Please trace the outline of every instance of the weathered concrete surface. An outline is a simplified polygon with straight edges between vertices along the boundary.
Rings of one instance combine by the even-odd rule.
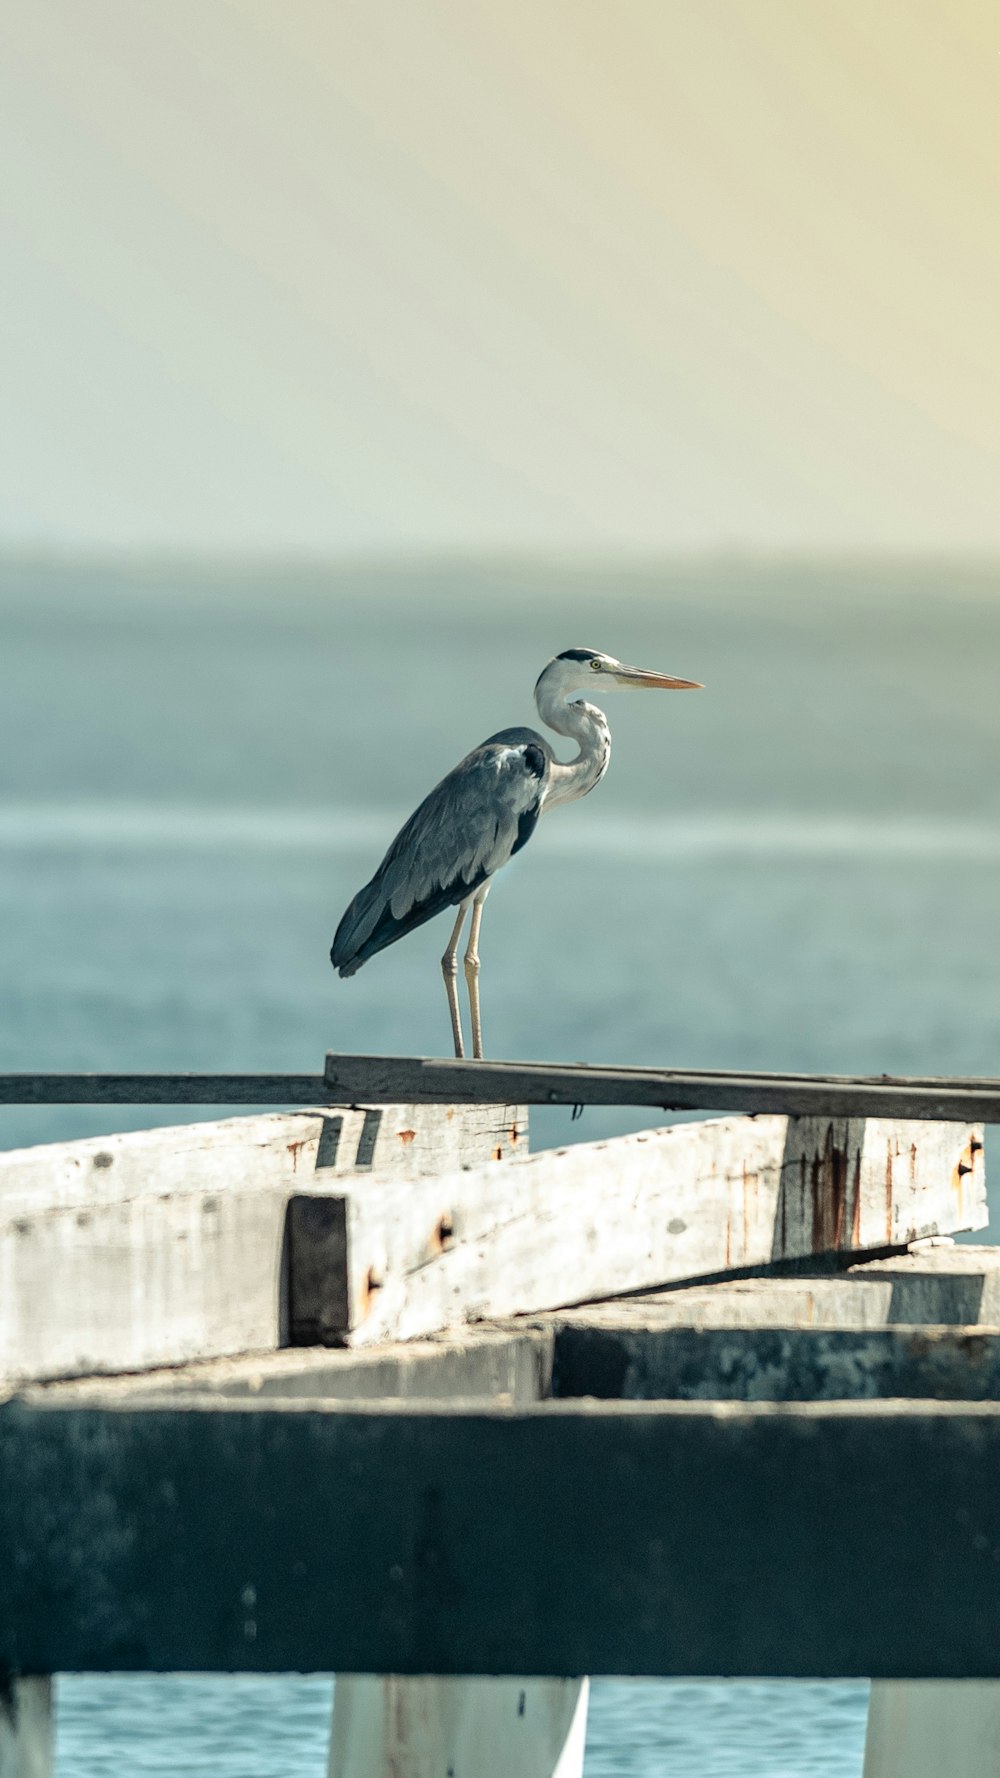
[[[280,1185],[302,1190],[322,1186],[358,1174],[409,1179],[497,1159],[516,1158],[528,1152],[527,1114],[524,1108],[501,1106],[458,1107],[397,1105],[331,1107],[246,1116],[0,1152],[0,1213],[4,1223],[62,1210],[92,1210],[138,1197],[245,1191]]]
[[[760,1327],[840,1327],[851,1330],[896,1325],[947,1325],[1000,1327],[1000,1246],[934,1245],[921,1250],[847,1265],[845,1270],[816,1276],[760,1276],[708,1284],[694,1283],[559,1311],[557,1315],[534,1318],[539,1326],[553,1323],[636,1328],[678,1326],[751,1328]]]
[[[518,1405],[546,1398],[550,1392],[554,1331],[520,1327],[509,1332],[482,1332],[458,1337],[400,1343],[357,1351],[320,1348],[296,1348],[193,1363],[135,1374],[55,1382],[44,1386],[45,1400],[60,1406],[83,1405],[91,1401],[132,1405],[168,1396],[191,1395],[329,1402],[362,1402],[389,1398],[404,1400],[490,1400]]]
[[[100,1139],[0,1157],[0,1381],[130,1370],[298,1343],[373,1345],[682,1279],[830,1251],[860,1251],[984,1222],[985,1203],[979,1135],[963,1126],[759,1118],[707,1121],[531,1157],[497,1171],[496,1162],[526,1155],[524,1116],[508,1106],[455,1108],[429,1105],[275,1115]]]
[[[640,1327],[626,1321],[597,1325],[553,1315],[541,1327],[525,1319],[502,1331],[465,1330],[460,1335],[358,1350],[296,1349],[192,1364],[114,1378],[96,1378],[48,1384],[44,1399],[63,1407],[97,1401],[136,1405],[181,1395],[326,1402],[484,1400],[518,1405],[551,1397],[635,1400],[857,1400],[887,1398],[1000,1400],[1000,1333],[972,1328],[790,1328]]]
[[[392,1107],[274,1114],[55,1145],[0,1155],[0,1381],[133,1370],[205,1356],[273,1348],[289,1341],[294,1294],[290,1287],[287,1218],[290,1198],[336,1204],[358,1179],[412,1182],[442,1166],[489,1166],[527,1152],[526,1118],[514,1107]],[[338,1288],[347,1301],[343,1263]]]
[[[1000,1683],[989,1681],[948,1681],[898,1682],[872,1686],[864,1761],[864,1778],[995,1778],[1000,1771]]]
[[[562,1676],[572,1673],[1000,1677],[1000,1490],[1000,1405],[971,1403],[731,1404],[549,1402],[518,1409],[389,1405],[359,1409],[187,1397],[172,1406],[55,1408],[39,1393],[0,1408],[0,1661],[11,1670],[297,1670]]]
[[[874,1682],[871,1689],[863,1778],[989,1778],[1000,1773],[1000,1683],[962,1680],[951,1682]],[[935,1253],[930,1268],[921,1254],[904,1256],[865,1271],[892,1281],[891,1309],[896,1321],[915,1323],[927,1318],[1000,1326],[1000,1248],[963,1246]]]
[[[1000,1400],[1000,1334],[964,1327],[960,1329],[694,1328],[613,1329],[572,1323],[555,1331],[554,1392],[559,1397],[590,1395],[606,1399],[653,1400],[657,1399],[810,1401],[897,1398]]]
[[[0,1778],[50,1778],[53,1770],[53,1717],[52,1680],[47,1677],[25,1677],[0,1683]]]
[[[418,1336],[467,1323],[590,1301],[667,1282],[830,1252],[871,1251],[986,1223],[981,1132],[964,1126],[764,1117],[711,1120],[535,1155],[501,1177],[479,1168],[404,1187],[389,1182],[349,1194],[346,1225],[349,1339],[355,1344]],[[330,1313],[343,1326],[344,1304],[336,1292]]]
[[[405,1678],[397,1676],[341,1675],[336,1680],[328,1778],[440,1778],[449,1773],[466,1778],[582,1778],[589,1685],[587,1679]]]

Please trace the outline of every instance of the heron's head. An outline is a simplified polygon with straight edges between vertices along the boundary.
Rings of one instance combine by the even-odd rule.
[[[593,697],[599,702],[599,694],[615,690],[650,689],[678,690],[703,688],[700,683],[624,664],[610,655],[588,648],[571,648],[552,658],[543,670],[535,687],[536,699],[542,696],[562,703],[580,694]]]

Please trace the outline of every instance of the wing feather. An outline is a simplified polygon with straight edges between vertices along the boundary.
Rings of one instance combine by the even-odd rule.
[[[342,976],[353,974],[367,959],[447,907],[457,905],[471,895],[527,841],[537,821],[550,768],[551,750],[533,731],[509,729],[474,750],[430,792],[397,834],[371,881],[357,893],[339,924],[330,957]]]

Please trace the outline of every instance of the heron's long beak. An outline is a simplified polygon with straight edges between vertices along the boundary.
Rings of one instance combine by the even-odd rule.
[[[622,688],[656,688],[672,690],[693,689],[704,689],[701,683],[628,666],[618,666],[613,671],[613,677]]]

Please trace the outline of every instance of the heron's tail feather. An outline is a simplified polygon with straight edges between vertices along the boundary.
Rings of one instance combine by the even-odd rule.
[[[331,950],[331,962],[343,978],[356,972],[371,953],[364,948],[385,909],[384,893],[377,878],[363,887],[351,902],[338,925]]]
[[[412,903],[397,915],[393,911],[387,882],[383,872],[378,875],[355,896],[338,926],[331,951],[331,961],[342,977],[352,975],[371,957],[429,920],[446,908],[458,905],[481,887],[488,874],[484,868],[468,881],[459,875],[447,884],[436,886],[423,898]]]

